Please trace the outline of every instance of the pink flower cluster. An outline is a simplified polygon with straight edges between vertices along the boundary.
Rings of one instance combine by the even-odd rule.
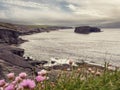
[[[46,77],[47,71],[45,70],[40,70],[42,71],[38,72],[38,76],[36,78],[37,83],[38,82],[42,82],[48,78]]]
[[[36,85],[34,81],[34,80],[29,79],[25,79],[20,83],[20,87],[21,86],[25,88],[34,89]]]
[[[24,72],[21,73],[17,76],[16,77],[14,73],[11,73],[7,74],[7,77],[9,81],[8,80],[8,84],[4,79],[2,80],[0,80],[0,90],[22,90],[26,89],[33,90],[36,88],[36,83],[40,83],[45,81],[47,78],[46,77],[47,71],[45,70],[40,70],[42,71],[38,72],[38,76],[36,76],[36,78],[34,80],[30,79],[29,80],[27,76],[29,76]]]

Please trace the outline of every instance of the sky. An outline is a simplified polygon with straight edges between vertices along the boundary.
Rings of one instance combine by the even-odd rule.
[[[3,22],[7,22],[21,24],[34,24],[39,25],[37,24],[48,25],[66,25],[70,26],[89,25],[93,25],[100,26],[98,25],[109,26],[119,26],[120,24],[120,0],[0,0],[0,21]]]

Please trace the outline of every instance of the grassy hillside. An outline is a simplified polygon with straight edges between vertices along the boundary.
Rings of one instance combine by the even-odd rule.
[[[6,23],[0,22],[0,27],[3,28],[18,29],[16,28],[19,27],[23,26],[27,28],[44,28],[53,27],[55,26],[43,25],[20,25],[16,24]]]

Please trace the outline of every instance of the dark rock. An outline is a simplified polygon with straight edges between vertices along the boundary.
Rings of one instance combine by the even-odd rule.
[[[23,57],[24,53],[24,49],[16,48],[15,46],[11,46],[4,44],[0,44],[0,51],[10,51],[10,52],[19,56]]]
[[[23,57],[17,55],[12,53],[9,51],[5,50],[1,50],[0,53],[0,59],[1,59],[14,65],[15,65],[25,68],[32,68],[32,64],[31,66],[27,61],[25,61]]]
[[[30,60],[30,64],[33,66],[39,65],[43,65],[48,63],[48,61],[33,61],[35,60],[31,61]]]
[[[5,43],[12,44],[18,44],[18,43],[19,39],[18,41],[19,33],[17,31],[9,29],[0,29],[0,41]]]
[[[13,72],[17,75],[22,72],[24,71],[25,72],[29,75],[35,74],[34,73],[34,71],[30,68],[26,68],[19,66],[13,64],[5,61],[5,60],[0,59],[0,79],[4,79],[2,78],[7,79],[6,74],[11,73],[9,72]],[[36,72],[36,71],[35,70],[35,72]],[[28,77],[29,77],[29,76],[28,75]]]
[[[86,26],[82,26],[80,27],[76,27],[74,31],[76,33],[88,34],[92,32],[100,32],[101,30],[99,28],[95,27]]]
[[[24,60],[27,61],[33,61],[33,59],[29,57],[28,57]]]
[[[52,68],[50,69],[61,70],[66,70],[71,67],[70,66],[69,64],[63,64],[61,65],[55,65],[49,68]]]
[[[75,62],[75,64],[79,66],[87,64],[84,62]]]
[[[24,49],[12,49],[11,52],[22,57],[23,57],[24,53]]]
[[[0,79],[5,78],[5,76],[3,72],[3,68],[0,64]]]
[[[51,64],[53,64],[57,61],[51,61]]]

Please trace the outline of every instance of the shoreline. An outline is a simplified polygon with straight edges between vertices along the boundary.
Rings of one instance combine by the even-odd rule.
[[[16,72],[14,73],[19,74],[21,72],[26,72],[30,75],[33,75],[31,74],[36,73],[42,69],[53,70],[51,69],[58,70],[66,70],[71,67],[70,66],[69,64],[56,65],[50,66],[43,66],[49,62],[46,61],[40,61],[36,60],[36,61],[33,60],[29,57],[27,57],[27,60],[24,56],[23,58],[24,53],[24,49],[18,48],[17,49],[16,45],[21,45],[19,44],[24,43],[24,40],[20,39],[19,36],[26,35],[30,35],[36,33],[41,33],[41,30],[41,29],[32,29],[32,31],[28,30],[27,33],[25,30],[27,29],[18,31],[12,29],[12,30],[8,28],[6,29],[7,28],[3,28],[1,29],[0,30],[1,32],[2,30],[3,40],[4,42],[0,44],[1,45],[0,50],[0,64],[1,68],[0,69],[1,71],[0,78],[5,77],[6,74],[10,72]],[[82,63],[78,62],[82,68],[85,64],[87,65],[85,66],[91,67],[95,67],[103,69],[104,67],[96,65],[89,64],[89,63],[84,63],[86,62]],[[42,28],[43,31],[42,32],[53,31],[60,29],[62,28],[57,27],[55,30],[55,28],[52,30],[48,30],[51,28],[43,29]],[[50,62],[53,63],[54,63],[54,61]],[[5,35],[3,34],[6,33]],[[8,37],[7,39],[5,38]],[[76,65],[75,67],[77,68]],[[63,29],[65,29],[64,27]],[[23,33],[20,33],[21,32]]]
[[[24,53],[24,49],[18,48],[16,46],[21,44],[25,42],[27,40],[22,40],[22,39],[18,37],[24,35],[30,35],[36,33],[47,32],[54,31],[60,29],[66,29],[71,27],[53,27],[55,26],[51,27],[43,28],[44,27],[40,28],[35,28],[37,27],[29,29],[28,27],[24,26],[22,26],[10,24],[7,23],[7,24],[0,25],[0,37],[1,35],[0,42],[0,69],[1,73],[0,74],[0,78],[5,78],[5,76],[7,73],[14,72],[17,74],[19,74],[21,72],[26,72],[30,75],[34,74],[32,73],[37,73],[41,68],[36,67],[33,65],[32,64],[34,63],[31,63],[28,61],[23,57]],[[38,63],[42,63],[43,65],[43,62],[35,62]]]

